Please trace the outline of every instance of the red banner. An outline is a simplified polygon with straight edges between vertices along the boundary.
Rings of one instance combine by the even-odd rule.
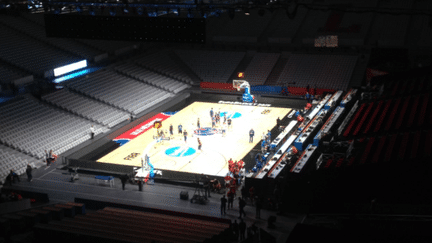
[[[131,140],[146,132],[147,131],[152,128],[155,122],[161,122],[165,120],[171,116],[163,113],[160,113],[143,122],[131,129],[122,134],[114,139],[113,140],[118,142],[122,145]]]

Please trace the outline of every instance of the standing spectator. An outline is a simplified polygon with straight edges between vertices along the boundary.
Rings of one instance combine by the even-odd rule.
[[[246,215],[244,211],[244,207],[246,206],[246,203],[240,196],[239,201],[239,218],[241,219],[243,214],[244,217],[246,217]]]
[[[247,227],[245,222],[244,222],[242,218],[239,224],[240,242],[241,241],[245,240],[245,236],[246,230]]]
[[[208,176],[206,176],[204,182],[205,196],[206,198],[210,198],[211,197],[210,194],[210,180]]]
[[[261,144],[261,150],[262,154],[265,154],[266,150],[267,141],[265,140],[263,140]]]
[[[11,184],[10,182],[10,184],[11,186],[13,181],[14,183],[16,178],[18,182],[20,182],[20,178],[19,177],[13,170],[14,169],[11,169],[9,175]]]
[[[263,205],[262,202],[261,198],[258,197],[256,203],[256,218],[259,219],[260,219],[260,210],[261,210]]]
[[[45,152],[46,163],[48,167],[50,164],[50,160],[51,162],[50,156],[47,151],[46,149]]]
[[[198,144],[198,150],[201,151],[202,144],[199,138],[197,138]]]
[[[188,136],[186,129],[183,134],[184,136],[184,141],[187,142],[187,134]]]
[[[169,128],[170,134],[170,136],[173,136],[173,126],[171,123]]]
[[[120,177],[120,178],[122,185],[122,189],[125,190],[125,186],[128,179],[129,179],[127,174],[125,174]]]
[[[237,239],[238,241],[239,233],[239,226],[236,220],[235,220],[233,224],[233,229],[236,241]]]
[[[221,215],[226,215],[226,208],[227,200],[224,194],[221,199]]]
[[[231,190],[227,193],[228,199],[228,209],[232,209],[233,208],[234,194]]]
[[[28,182],[31,182],[32,180],[32,166],[31,168],[30,164],[28,164],[26,170],[27,178]]]
[[[249,143],[253,143],[254,130],[251,128],[251,130],[249,132],[250,140],[249,138]]]
[[[200,129],[200,121],[198,117],[197,122],[197,128]]]
[[[90,130],[91,139],[93,139],[94,138],[95,130],[93,126],[94,125],[91,125]]]
[[[310,92],[306,92],[305,98],[306,98],[308,103],[311,103],[312,97],[309,93]]]
[[[140,178],[138,180],[139,191],[143,191],[143,180],[144,179]]]
[[[182,130],[182,126],[180,123],[178,126],[178,134],[182,134],[183,133]]]
[[[281,124],[281,121],[279,117],[278,117],[276,121],[277,125],[276,123],[278,130]]]

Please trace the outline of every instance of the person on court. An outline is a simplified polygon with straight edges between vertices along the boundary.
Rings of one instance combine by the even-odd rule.
[[[215,123],[215,117],[212,117],[212,128],[214,128],[216,124]]]
[[[253,143],[254,130],[252,128],[249,132],[250,140],[249,138],[249,143]]]
[[[182,125],[180,125],[182,124],[178,125],[178,133],[180,134],[184,133],[182,131]]]
[[[211,118],[215,117],[214,116],[214,113],[213,108],[211,108],[210,113]]]
[[[202,144],[199,138],[197,138],[198,144],[198,150],[202,151],[201,150]]]
[[[232,122],[231,118],[228,118],[227,123],[228,121],[228,129],[231,130],[232,128]]]
[[[184,141],[187,142],[187,136],[188,134],[186,130],[183,132],[184,137]]]
[[[170,134],[170,136],[173,136],[173,126],[171,123],[169,128]]]
[[[198,117],[197,122],[197,126],[199,130],[200,128],[200,121]]]

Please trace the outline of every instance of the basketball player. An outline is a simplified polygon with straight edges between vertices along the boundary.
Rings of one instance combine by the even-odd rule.
[[[216,127],[215,126],[215,117],[212,117],[212,128]]]
[[[211,118],[213,118],[214,115],[213,108],[211,108],[210,113]]]
[[[198,117],[197,122],[197,126],[199,130],[200,128],[200,121]]]
[[[170,136],[173,136],[173,126],[171,123],[169,128],[170,134]]]
[[[198,150],[201,151],[202,144],[199,138],[197,138],[198,144]]]
[[[178,134],[182,134],[182,125],[180,125],[182,124],[178,125]]]
[[[228,118],[227,123],[228,121],[228,129],[231,130],[232,128],[232,122],[231,118]]]
[[[187,142],[187,131],[185,130],[183,134],[184,136],[184,141]]]
[[[224,116],[224,123],[225,125],[227,121],[226,112],[222,115]]]

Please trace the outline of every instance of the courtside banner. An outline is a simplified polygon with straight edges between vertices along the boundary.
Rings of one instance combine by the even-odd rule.
[[[162,122],[171,116],[169,115],[164,113],[160,113],[143,122],[131,129],[122,134],[114,139],[112,140],[115,141],[121,145],[123,145],[133,139],[144,133],[150,129],[153,128],[154,123],[157,122]],[[164,125],[162,126],[167,128],[165,129],[168,129],[169,125]]]

